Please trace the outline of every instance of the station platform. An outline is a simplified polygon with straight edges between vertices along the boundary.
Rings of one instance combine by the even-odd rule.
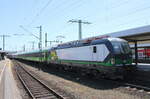
[[[21,98],[20,93],[15,80],[13,76],[12,70],[11,68],[12,64],[11,66],[11,61],[8,59],[0,61],[0,99],[22,99],[22,96]]]
[[[150,71],[150,64],[144,63],[138,63],[137,68],[139,69],[137,70],[149,71]]]

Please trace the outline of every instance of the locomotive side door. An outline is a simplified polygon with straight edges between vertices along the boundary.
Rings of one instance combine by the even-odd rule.
[[[98,56],[97,52],[98,50],[96,45],[94,46],[92,46],[92,61],[98,61]]]

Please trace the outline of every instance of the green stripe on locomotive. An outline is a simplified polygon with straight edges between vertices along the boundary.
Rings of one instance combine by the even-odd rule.
[[[50,63],[51,61],[55,61],[59,63],[69,63],[84,64],[88,64],[93,65],[91,64],[96,65],[107,66],[111,66],[123,64],[132,64],[132,58],[127,59],[124,61],[120,59],[115,57],[116,58],[111,58],[106,62],[99,62],[85,61],[71,60],[62,60],[57,57],[59,56],[56,56],[57,54],[53,52],[49,53],[48,51],[45,51],[41,52],[45,54],[44,55],[43,57],[38,57],[24,56],[17,56],[20,58],[27,60],[41,62],[45,62]]]
[[[118,58],[115,59],[115,64],[132,64],[132,59],[128,58],[130,59],[122,60]]]
[[[84,61],[70,60],[58,60],[59,62],[66,63],[72,63],[85,64],[98,65],[108,66],[112,66],[113,65],[109,62],[106,63],[102,62],[96,62],[88,61]]]
[[[71,63],[84,64],[96,65],[105,66],[112,66],[118,65],[122,64],[120,65],[125,64],[132,64],[132,59],[128,59],[125,61],[119,59],[115,59],[114,62],[112,62],[113,58],[111,58],[106,62],[99,62],[85,61],[71,60],[54,60],[57,61],[60,63]]]

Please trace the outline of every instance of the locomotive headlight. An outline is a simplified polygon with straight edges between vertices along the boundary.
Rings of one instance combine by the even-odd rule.
[[[115,64],[115,59],[113,57],[111,60],[111,64]]]

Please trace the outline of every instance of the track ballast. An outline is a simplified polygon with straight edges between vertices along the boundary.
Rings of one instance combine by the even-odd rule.
[[[15,65],[17,65],[16,68],[16,72],[20,80],[26,89],[30,96],[34,99],[65,99],[67,98],[63,97],[63,95],[61,95],[53,90],[53,89],[50,88],[39,80],[26,70],[18,63]]]

